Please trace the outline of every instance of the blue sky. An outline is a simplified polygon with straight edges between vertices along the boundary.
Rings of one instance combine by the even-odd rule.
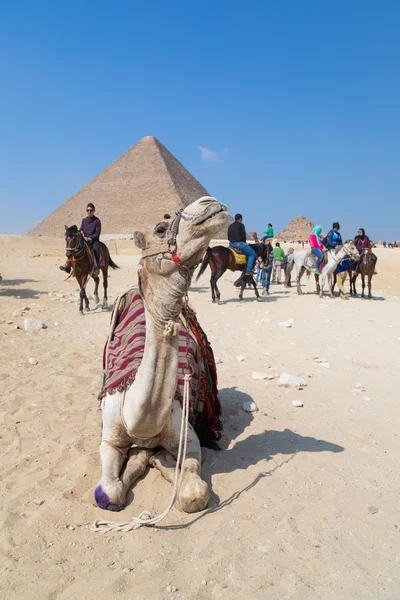
[[[251,1],[131,0],[112,2],[84,0],[7,2],[0,5],[0,173],[1,233],[25,233],[142,137],[154,134],[214,196],[228,204],[230,212],[242,211],[247,229],[261,231],[269,220],[280,231],[294,215],[303,214],[326,229],[337,219],[346,238],[363,226],[373,239],[400,239],[400,118],[400,37],[398,33],[400,3],[396,1],[321,0]]]

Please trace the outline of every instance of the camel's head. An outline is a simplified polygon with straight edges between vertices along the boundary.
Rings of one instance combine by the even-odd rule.
[[[163,220],[157,222],[150,233],[145,235],[140,232],[135,232],[134,237],[136,246],[142,249],[142,270],[150,275],[173,276],[182,267],[191,274],[201,260],[212,238],[222,228],[228,225],[228,215],[226,206],[222,204],[212,197],[203,197],[190,204],[172,220],[166,215]]]

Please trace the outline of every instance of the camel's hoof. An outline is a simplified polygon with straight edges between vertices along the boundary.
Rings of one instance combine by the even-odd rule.
[[[178,497],[177,508],[182,511],[188,513],[193,513],[202,511],[207,507],[209,500],[209,493],[208,486],[198,475],[194,475],[183,482],[183,487]]]
[[[94,495],[96,503],[101,509],[116,512],[121,511],[124,507],[124,503],[113,503],[103,489],[101,485],[98,485],[95,490]]]

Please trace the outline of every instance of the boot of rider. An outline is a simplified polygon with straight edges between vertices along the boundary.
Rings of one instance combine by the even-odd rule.
[[[62,265],[58,268],[61,268],[59,269],[69,274],[71,273],[72,268],[70,263],[68,261],[66,264]]]

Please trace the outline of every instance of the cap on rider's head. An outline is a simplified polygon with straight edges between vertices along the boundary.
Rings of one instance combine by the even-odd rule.
[[[235,216],[235,220],[238,221],[242,219],[243,218],[241,214],[239,213],[238,212]]]

